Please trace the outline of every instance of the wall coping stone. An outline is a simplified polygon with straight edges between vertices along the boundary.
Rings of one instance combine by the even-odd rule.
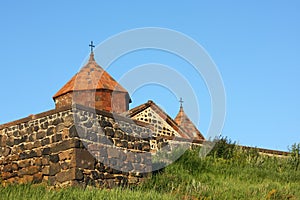
[[[82,105],[78,104],[74,104],[72,105],[63,107],[56,109],[49,110],[41,113],[30,115],[27,117],[16,120],[2,124],[0,126],[0,130],[6,128],[24,123],[40,118],[55,114],[57,113],[66,111],[71,110],[74,108],[79,110],[83,110],[89,112],[94,112],[97,114],[103,115],[103,116],[116,119],[121,121],[130,123],[134,122],[137,125],[147,127],[151,129],[153,129],[152,125],[139,121],[130,118],[125,116],[119,115],[121,114],[106,112],[108,111],[99,110]]]

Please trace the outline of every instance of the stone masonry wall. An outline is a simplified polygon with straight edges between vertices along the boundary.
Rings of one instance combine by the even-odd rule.
[[[99,111],[95,112],[82,106],[75,106],[73,107],[67,107],[50,111],[29,117],[0,126],[0,180],[2,185],[14,183],[45,183],[51,186],[60,187],[68,185],[79,185],[81,186],[92,185],[100,187],[111,187],[124,184],[135,184],[141,181],[151,170],[151,165],[150,142],[152,133],[150,129],[120,116],[114,116],[110,113]]]

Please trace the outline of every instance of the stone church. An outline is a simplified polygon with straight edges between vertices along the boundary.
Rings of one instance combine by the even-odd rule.
[[[95,61],[93,52],[91,52],[89,60],[53,97],[55,104],[55,109],[23,118],[15,121],[0,125],[0,180],[2,185],[25,183],[43,183],[52,187],[79,186],[92,185],[98,187],[112,187],[120,185],[137,184],[151,172],[158,169],[154,163],[157,152],[163,151],[167,153],[183,145],[201,145],[205,139],[201,133],[187,116],[181,103],[177,116],[173,119],[151,100],[141,105],[129,110],[129,105],[132,101],[127,90],[116,81]]]

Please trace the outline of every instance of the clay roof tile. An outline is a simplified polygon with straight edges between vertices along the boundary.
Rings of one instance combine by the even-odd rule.
[[[115,91],[128,93],[125,89],[106,72],[102,67],[97,64],[94,58],[94,54],[92,52],[88,61],[86,65],[81,68],[80,71],[71,78],[53,97],[54,98],[58,97],[69,92],[75,91],[88,90],[96,90],[101,89]]]

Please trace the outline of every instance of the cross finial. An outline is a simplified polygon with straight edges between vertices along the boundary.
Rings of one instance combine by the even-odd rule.
[[[91,53],[93,53],[93,48],[95,47],[93,43],[93,41],[92,40],[90,44],[89,45],[89,46],[91,49]]]
[[[180,98],[179,103],[180,101],[180,106],[182,107],[183,102],[184,102],[181,97]]]

